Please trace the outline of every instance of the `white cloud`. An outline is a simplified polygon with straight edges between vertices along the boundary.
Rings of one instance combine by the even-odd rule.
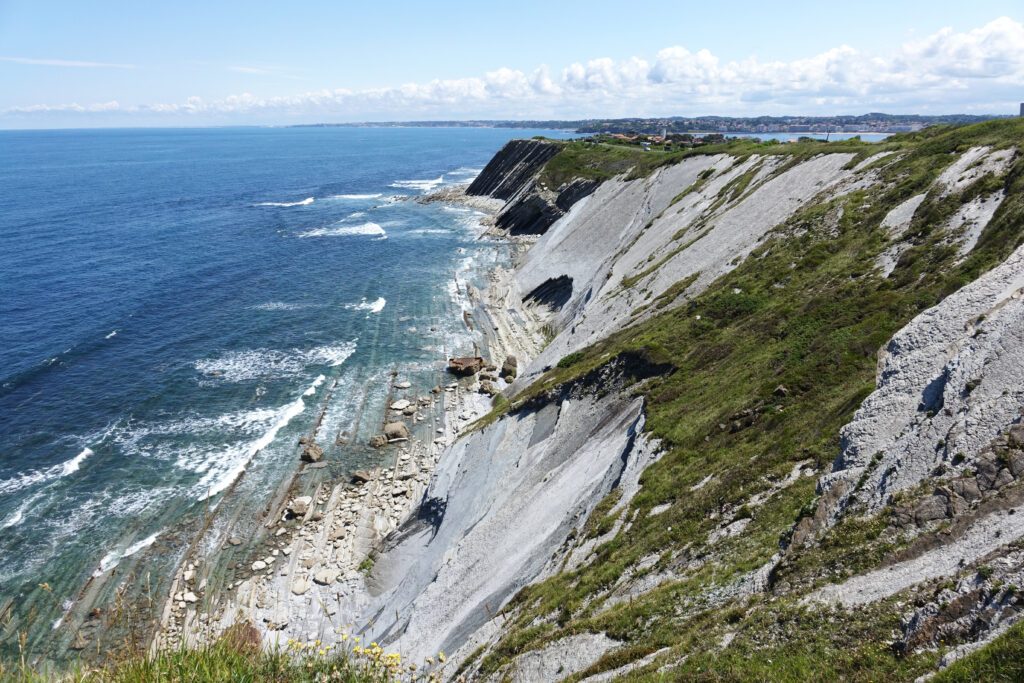
[[[108,63],[100,62],[57,59],[49,59],[18,57],[0,57],[0,61],[25,65],[79,68],[101,68],[132,69],[136,68],[135,65],[129,64]]]
[[[725,62],[708,50],[673,46],[658,51],[651,62],[638,56],[618,61],[603,57],[575,63],[554,72],[545,64],[528,73],[506,67],[477,76],[362,90],[324,89],[293,96],[265,97],[244,93],[215,100],[189,98],[186,102],[124,106],[114,102],[96,105],[37,105],[6,110],[7,115],[55,112],[177,115],[199,120],[368,120],[428,118],[571,118],[587,116],[862,112],[870,110],[909,111],[996,111],[1018,101],[1024,93],[1024,25],[1005,16],[962,34],[946,28],[920,41],[907,43],[886,54],[867,54],[845,44],[792,62],[752,58]],[[271,73],[264,67],[234,66],[233,71],[256,74]]]

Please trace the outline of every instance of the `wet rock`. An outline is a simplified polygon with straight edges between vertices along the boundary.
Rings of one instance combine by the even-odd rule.
[[[301,457],[302,462],[316,463],[322,460],[324,453],[321,447],[314,442],[307,444],[303,450]]]
[[[411,416],[416,414],[417,410],[416,406],[410,405],[402,411],[404,416]]]
[[[397,439],[406,439],[410,438],[410,433],[408,427],[402,422],[393,422],[385,425],[384,430],[384,434],[389,441]]]
[[[431,393],[437,395],[435,394],[440,394],[442,391],[441,386],[437,385],[431,389]]]
[[[484,366],[484,361],[482,357],[477,356],[475,357],[457,357],[449,359],[447,368],[450,373],[461,376],[472,376],[479,372]]]
[[[399,389],[407,389],[411,387],[411,383],[408,381],[401,381],[393,384],[393,387]]]
[[[300,436],[298,440],[299,445],[306,445],[310,443],[311,443],[311,441],[310,437],[303,435],[305,436]]]
[[[380,448],[387,445],[388,441],[387,436],[383,435],[375,435],[370,438],[369,442],[369,446],[375,448]]]
[[[509,376],[516,377],[518,369],[518,363],[517,358],[513,355],[507,355],[502,365],[500,374],[507,377]]]

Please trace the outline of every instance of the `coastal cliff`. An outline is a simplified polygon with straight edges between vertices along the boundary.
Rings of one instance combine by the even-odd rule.
[[[909,680],[935,673],[992,640],[1021,638],[1024,526],[1016,509],[1024,502],[1024,398],[1019,351],[1024,300],[1024,123],[1003,120],[968,127],[931,129],[878,143],[806,141],[785,145],[739,140],[702,148],[649,151],[607,142],[516,141],[503,148],[466,192],[503,201],[493,227],[527,246],[513,270],[496,270],[487,291],[473,293],[493,368],[453,383],[450,394],[474,402],[456,407],[437,449],[397,458],[391,476],[416,483],[387,488],[376,480],[304,501],[305,526],[279,531],[291,569],[271,581],[277,595],[246,583],[230,605],[257,621],[267,644],[314,634],[333,643],[329,626],[352,624],[354,632],[418,662],[446,652],[442,678],[476,680],[836,679]],[[304,534],[346,549],[343,567],[297,548]],[[357,520],[360,500],[391,499],[402,500],[382,520]]]

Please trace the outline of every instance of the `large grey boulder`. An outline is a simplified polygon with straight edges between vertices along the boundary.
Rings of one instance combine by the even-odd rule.
[[[384,434],[387,438],[390,441],[398,439],[406,439],[410,438],[410,433],[408,427],[402,422],[393,422],[385,425],[384,430]]]

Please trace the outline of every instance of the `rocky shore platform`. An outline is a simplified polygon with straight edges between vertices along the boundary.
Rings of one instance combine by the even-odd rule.
[[[523,306],[512,282],[512,269],[498,267],[487,273],[487,284],[482,290],[467,284],[459,289],[465,325],[476,337],[469,370],[450,359],[445,381],[433,387],[413,386],[396,368],[380,422],[385,428],[368,443],[381,455],[382,465],[330,477],[317,438],[317,427],[296,446],[302,465],[253,519],[216,520],[216,511],[202,536],[194,541],[173,578],[151,646],[153,650],[199,645],[214,639],[234,624],[246,622],[258,627],[267,646],[284,645],[289,639],[333,643],[357,627],[352,621],[374,594],[370,578],[375,550],[405,522],[414,517],[430,518],[434,502],[423,497],[437,464],[468,426],[490,411],[495,396],[508,389],[522,364],[537,355],[545,340],[541,327]],[[466,195],[463,185],[420,197],[417,201],[463,205],[487,214],[481,224],[487,227],[503,201]],[[513,260],[517,260],[526,246],[513,238]]]

